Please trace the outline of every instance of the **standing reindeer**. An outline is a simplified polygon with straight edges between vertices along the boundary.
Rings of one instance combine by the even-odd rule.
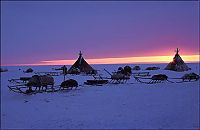
[[[28,92],[32,92],[32,90],[33,92],[32,87],[36,87],[35,89],[36,91],[39,87],[39,92],[42,88],[42,91],[44,87],[46,92],[47,88],[47,86],[50,85],[53,91],[54,87],[53,89],[54,83],[54,78],[52,76],[48,75],[44,75],[40,76],[39,75],[35,75],[31,77],[28,82],[27,85],[29,88],[27,91]]]

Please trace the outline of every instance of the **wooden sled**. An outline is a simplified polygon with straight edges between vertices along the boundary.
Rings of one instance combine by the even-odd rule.
[[[175,83],[174,82],[167,80],[154,80],[151,78],[144,78],[138,77],[134,77],[136,81],[141,82],[139,83],[153,84],[158,83],[162,83],[167,81],[171,83]]]
[[[27,94],[27,95],[39,93],[46,92],[55,92],[59,90],[57,88],[56,90],[54,86],[54,89],[51,89],[53,88],[48,86],[44,91],[44,89],[38,90],[37,87],[32,86],[30,90],[30,87],[27,87],[25,83],[24,85],[18,85],[8,86],[9,90],[10,90],[17,93]]]
[[[108,82],[108,80],[102,80],[104,79],[99,80],[95,79],[96,80],[87,80],[87,82],[84,82],[84,84],[89,85],[101,85],[109,83]]]
[[[194,82],[200,80],[198,79],[191,79],[177,78],[168,78],[176,81],[173,82],[178,83],[190,82]]]
[[[46,75],[55,76],[59,76],[63,73],[59,72],[35,72],[35,74],[40,75]]]
[[[116,84],[122,84],[127,82],[130,78],[116,78],[118,79],[114,78],[107,78],[112,80],[109,81],[109,83]]]
[[[93,85],[102,86],[103,84],[107,84],[108,82],[108,80],[107,80],[102,77],[100,76],[102,75],[93,75],[94,79],[95,80],[88,80],[85,82],[84,83],[84,84],[89,85]]]
[[[47,93],[50,92],[54,92],[63,91],[63,90],[65,91],[72,90],[71,88],[67,89],[69,88],[65,89],[61,89],[60,85],[55,86],[54,85],[52,89],[52,86],[47,86],[47,89],[43,89],[39,90],[36,88],[38,87],[32,86],[30,90],[29,87],[25,86],[27,85],[25,84],[21,85],[18,85],[8,86],[9,90],[15,92],[15,93],[19,93],[29,95],[40,93],[47,92]]]
[[[200,78],[200,76],[197,74],[193,73],[189,73],[184,75],[180,78],[169,78],[171,79],[180,80],[175,82],[177,83],[190,82],[194,82],[199,80]]]
[[[111,79],[110,82],[111,83],[118,84],[122,83],[126,83],[130,78],[130,75],[123,74],[121,73],[113,72],[113,74],[112,74],[108,71],[105,69],[104,70],[112,77],[108,78],[105,79]]]
[[[157,74],[159,75],[155,75],[150,78],[136,77],[134,77],[136,81],[140,82],[141,83],[151,84],[160,83],[166,82],[175,83],[167,79],[169,78],[165,75],[163,74]]]
[[[9,89],[14,92],[19,93],[24,93],[25,95],[25,92],[21,89],[27,89],[27,87],[23,85],[17,85],[13,86],[8,86]]]
[[[15,84],[23,84],[28,82],[28,80],[32,77],[21,77],[18,79],[12,79],[8,80],[10,83]]]
[[[150,73],[151,72],[139,72],[135,73],[132,73],[133,76],[136,77],[134,76],[140,77],[144,77],[151,76]]]

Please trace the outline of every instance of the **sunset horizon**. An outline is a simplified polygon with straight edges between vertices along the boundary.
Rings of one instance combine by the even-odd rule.
[[[159,64],[168,63],[172,61],[174,56],[153,56],[131,57],[124,57],[116,58],[118,57],[112,58],[100,58],[96,59],[90,58],[84,58],[84,54],[83,57],[89,64],[94,64],[92,65],[99,64]],[[25,64],[27,63],[21,64],[13,64],[3,65],[3,64],[0,66],[37,66],[54,65],[72,65],[76,61],[78,57],[76,59],[66,60],[48,60],[40,61],[39,63]],[[181,55],[181,56],[186,63],[199,63],[200,61],[199,62],[200,55]]]

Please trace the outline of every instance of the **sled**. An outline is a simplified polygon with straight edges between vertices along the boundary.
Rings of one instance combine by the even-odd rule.
[[[35,74],[40,75],[46,75],[55,76],[59,76],[63,73],[59,72],[35,72]]]
[[[84,83],[84,84],[89,85],[98,85],[107,84],[108,82],[108,80],[102,80],[104,79],[100,80],[94,79],[96,80],[88,80],[85,82]]]
[[[104,70],[112,77],[108,78],[105,79],[111,79],[110,82],[110,83],[114,83],[118,84],[121,83],[125,83],[130,79],[130,75],[123,74],[121,73],[113,72],[112,74],[108,71],[105,69]]]
[[[169,78],[165,75],[163,74],[157,74],[159,75],[154,75],[150,78],[138,77],[136,76],[134,77],[136,81],[137,81],[141,83],[151,84],[160,83],[166,82],[175,83],[167,79]]]
[[[171,79],[180,80],[175,82],[177,83],[190,82],[194,82],[199,80],[200,78],[200,76],[198,74],[192,73],[187,74],[184,75],[180,78],[169,78]]]
[[[28,95],[33,94],[45,92],[55,92],[59,90],[57,88],[56,90],[54,86],[52,90],[52,85],[51,87],[47,86],[48,87],[44,90],[45,89],[38,90],[37,87],[33,86],[32,86],[30,90],[30,87],[26,86],[26,84],[21,85],[23,84],[19,85],[8,86],[9,90],[10,90],[17,93],[28,94]]]
[[[21,77],[18,79],[12,79],[8,80],[10,83],[15,84],[23,84],[28,82],[28,80],[32,77]]]
[[[152,76],[150,74],[150,72],[138,72],[136,73],[132,73],[133,76],[142,77]]]
[[[108,80],[107,80],[102,77],[100,76],[102,75],[93,75],[94,80],[88,80],[85,82],[84,83],[84,84],[89,85],[95,85],[100,86],[104,84],[107,84],[108,82]]]
[[[178,83],[190,82],[194,82],[200,80],[198,79],[191,79],[177,78],[168,78],[176,81],[173,82]]]
[[[44,90],[42,87],[44,87],[44,86],[40,87],[43,89],[40,89],[38,91],[38,86],[31,86],[31,90],[26,84],[15,84],[17,85],[8,86],[9,90],[15,92],[15,93],[19,93],[27,95],[31,95],[34,94],[48,92],[46,93],[51,92],[55,92],[72,90],[73,88],[74,87],[70,88],[63,88],[59,85],[53,86],[45,86],[46,90],[45,88]],[[75,89],[77,89],[76,87]]]

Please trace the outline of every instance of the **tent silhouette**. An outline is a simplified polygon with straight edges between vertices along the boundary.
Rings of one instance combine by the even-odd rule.
[[[177,48],[176,53],[173,59],[173,61],[168,64],[165,69],[166,70],[179,71],[179,72],[183,71],[187,71],[192,69],[188,67],[184,62],[180,56],[179,53],[180,50]]]
[[[68,71],[69,74],[77,74],[81,73],[92,74],[97,74],[97,71],[92,68],[85,60],[82,55],[81,51],[80,50],[79,57],[77,60],[71,67]]]

